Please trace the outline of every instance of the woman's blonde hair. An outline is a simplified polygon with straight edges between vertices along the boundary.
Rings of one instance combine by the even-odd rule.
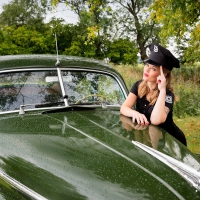
[[[138,94],[141,99],[144,96],[146,96],[146,98],[150,103],[150,105],[156,104],[155,103],[157,99],[159,94],[159,90],[158,87],[154,88],[151,92],[148,86],[146,81],[143,80],[139,85],[138,90]],[[171,71],[167,69],[164,66],[163,68],[163,72],[167,74],[165,78],[166,78],[166,88],[172,91],[173,93],[173,87],[171,85]]]

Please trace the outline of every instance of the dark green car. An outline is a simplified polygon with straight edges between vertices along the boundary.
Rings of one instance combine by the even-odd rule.
[[[174,138],[158,127],[150,125],[141,129],[131,123],[131,119],[120,115],[119,108],[129,93],[122,78],[113,68],[106,64],[98,61],[75,57],[44,55],[25,55],[23,56],[0,56],[0,164],[0,199],[22,199],[83,200],[87,199],[96,200],[160,199],[165,200],[186,199],[190,200],[200,199],[200,159]]]

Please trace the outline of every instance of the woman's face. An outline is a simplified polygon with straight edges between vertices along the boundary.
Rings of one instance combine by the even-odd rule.
[[[143,74],[143,80],[150,82],[157,82],[157,78],[160,74],[160,66],[157,66],[146,63],[144,67]]]

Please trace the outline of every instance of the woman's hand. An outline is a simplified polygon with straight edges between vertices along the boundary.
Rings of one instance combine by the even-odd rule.
[[[164,88],[166,88],[166,80],[165,76],[163,72],[162,66],[160,66],[160,74],[157,78],[158,89],[161,90]]]
[[[157,100],[151,114],[150,120],[152,125],[157,125],[161,124],[165,122],[167,117],[167,114],[165,106],[166,94],[166,80],[165,75],[163,72],[162,66],[160,66],[160,74],[157,78],[158,89],[160,90]]]
[[[122,121],[123,125],[123,126],[126,130],[131,131],[132,129],[139,130],[145,130],[148,126],[140,124],[133,123],[131,119],[132,118],[127,117],[123,115],[120,115],[120,121]]]
[[[130,92],[124,103],[122,105],[120,111],[120,113],[128,117],[131,117],[132,118],[132,122],[135,123],[142,125],[148,125],[149,123],[145,115],[140,113],[135,110],[132,109],[132,108],[136,102],[137,100],[137,96],[134,94]]]
[[[148,125],[149,123],[145,115],[138,112],[139,111],[132,110],[132,122],[135,123],[142,125]]]

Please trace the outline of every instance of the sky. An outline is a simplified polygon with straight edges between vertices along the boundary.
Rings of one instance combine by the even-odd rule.
[[[49,22],[52,17],[61,18],[62,18],[68,23],[74,23],[74,24],[78,22],[78,19],[76,15],[66,7],[64,3],[60,3],[56,9],[55,11],[49,12],[48,11],[47,19],[46,17],[45,22]],[[2,11],[2,6],[5,4],[7,4],[12,1],[10,0],[0,0],[0,14]]]

